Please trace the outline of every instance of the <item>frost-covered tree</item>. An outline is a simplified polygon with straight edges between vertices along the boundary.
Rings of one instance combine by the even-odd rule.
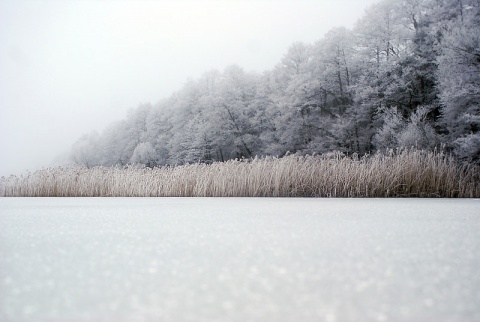
[[[397,63],[405,49],[404,40],[397,34],[403,27],[403,22],[396,13],[399,1],[391,0],[383,0],[367,9],[364,15],[357,23],[354,29],[355,40],[354,47],[356,51],[354,62],[359,68],[358,79],[353,85],[354,97],[354,109],[349,114],[348,131],[353,134],[354,141],[352,146],[355,152],[362,153],[372,151],[375,147],[372,141],[376,131],[382,124],[382,120],[377,117],[378,112],[389,107],[385,103],[385,89],[389,72]]]
[[[222,115],[222,120],[224,124],[224,133],[231,138],[233,145],[228,157],[253,157],[259,144],[257,141],[258,131],[254,122],[255,111],[252,107],[252,103],[256,95],[256,76],[252,74],[247,74],[238,66],[234,65],[226,68],[223,74],[222,81],[218,88],[214,102],[216,106],[219,115]]]
[[[155,151],[153,145],[149,142],[142,142],[137,145],[134,150],[131,158],[130,159],[130,163],[135,164],[142,164],[147,166],[148,167],[152,167],[157,164],[155,164]]]
[[[282,65],[292,74],[298,74],[302,72],[307,64],[311,57],[311,50],[310,46],[301,42],[294,42],[289,48],[286,55],[282,59]]]
[[[303,150],[311,139],[311,130],[307,114],[308,105],[305,101],[308,89],[306,87],[311,78],[311,72],[308,67],[312,56],[311,46],[301,43],[294,43],[289,49],[287,53],[273,71],[269,72],[263,80],[267,83],[262,87],[268,91],[268,99],[265,106],[265,114],[267,123],[263,125],[263,129],[266,130],[264,137],[269,143],[265,150],[268,154],[283,155],[288,151],[295,152]]]
[[[156,104],[148,115],[147,122],[147,128],[146,141],[150,143],[154,150],[154,160],[150,162],[154,165],[166,165],[170,156],[169,145],[172,135],[171,127],[172,129],[171,119],[173,112],[170,106],[170,99],[166,99]]]
[[[480,3],[471,1],[466,5],[465,1],[459,15],[449,24],[444,32],[441,46],[441,53],[438,59],[438,78],[442,108],[442,119],[447,128],[446,143],[453,148],[455,153],[460,157],[480,161]]]
[[[199,81],[189,80],[182,89],[172,95],[170,102],[172,111],[172,115],[170,119],[171,127],[171,136],[168,143],[169,157],[167,162],[170,164],[180,164],[188,162],[186,157],[191,147],[191,136],[195,134],[189,131],[193,125],[192,120],[194,116],[199,114],[201,110],[198,103],[200,98],[208,92],[213,90],[213,87],[220,74],[216,71],[211,71],[204,74]]]
[[[408,120],[407,120],[405,128],[399,133],[398,142],[398,147],[414,147],[420,149],[431,149],[437,146],[439,142],[438,137],[433,127],[429,121],[427,115],[428,117],[429,109],[426,107],[419,107],[415,112],[411,114]]]
[[[309,145],[309,149],[315,152],[321,153],[333,150],[341,150],[345,152],[351,149],[353,137],[348,128],[349,121],[347,114],[353,103],[353,95],[352,88],[358,74],[358,70],[354,63],[355,50],[353,32],[344,28],[335,28],[326,34],[324,38],[317,42],[314,47],[314,55],[310,65],[311,73],[309,85],[309,98],[311,107],[315,107],[317,116],[315,120],[317,133]]]
[[[353,132],[358,132],[358,148],[360,152],[372,150],[385,146],[385,140],[379,140],[379,134],[390,128],[391,114],[384,111],[395,109],[406,122],[412,122],[422,113],[422,125],[432,127],[438,115],[438,103],[435,76],[435,65],[436,51],[434,50],[435,42],[431,32],[432,24],[429,15],[431,5],[428,1],[398,0],[387,0],[374,5],[358,23],[355,30],[359,37],[357,43],[358,51],[357,62],[361,66],[358,81],[355,85],[355,110],[351,111],[352,118]],[[372,31],[376,26],[378,31]],[[430,143],[438,140],[429,140]]]
[[[396,108],[388,108],[383,111],[383,126],[377,130],[373,138],[373,142],[378,150],[385,150],[389,148],[393,148],[398,146],[399,135],[405,128],[405,121],[403,117]]]
[[[409,118],[405,118],[396,108],[389,108],[382,112],[383,126],[377,130],[374,136],[373,141],[378,150],[382,150],[400,147],[404,147],[409,148],[413,147],[421,149],[430,149],[438,145],[438,137],[427,118],[429,110],[425,107],[421,107],[411,114]]]
[[[70,155],[70,159],[77,164],[83,165],[89,168],[101,164],[101,161],[99,155],[99,136],[97,132],[92,132],[91,134],[87,134],[83,136],[72,146],[72,150]]]

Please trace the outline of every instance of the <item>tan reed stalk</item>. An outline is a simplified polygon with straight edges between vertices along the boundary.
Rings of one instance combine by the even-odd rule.
[[[480,167],[472,164],[462,164],[442,152],[431,152],[412,149],[402,149],[359,158],[356,154],[349,158],[339,153],[317,156],[306,156],[290,155],[282,158],[268,157],[249,160],[232,160],[222,163],[167,166],[152,169],[134,166],[120,167],[97,167],[89,169],[83,167],[49,168],[19,176],[1,177],[0,182],[0,195],[5,196],[45,196],[96,197],[101,196],[114,197],[118,196],[135,197],[184,197],[188,196],[211,197],[386,197],[447,197],[480,198]]]

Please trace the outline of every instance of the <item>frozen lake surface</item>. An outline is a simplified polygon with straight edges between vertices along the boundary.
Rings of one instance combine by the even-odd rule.
[[[410,199],[348,199],[144,198],[0,198],[0,321],[480,321],[480,200]]]

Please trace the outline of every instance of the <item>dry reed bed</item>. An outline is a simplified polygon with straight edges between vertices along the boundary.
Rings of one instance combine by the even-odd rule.
[[[148,196],[182,197],[186,196],[217,197],[352,197],[445,197],[480,198],[480,168],[475,165],[460,164],[450,157],[442,153],[413,150],[400,151],[361,157],[347,157],[340,154],[332,154],[324,156],[298,156],[292,155],[281,158],[266,157],[249,160],[234,160],[222,163],[204,164],[194,164],[171,167],[148,168],[134,167],[118,168],[97,167],[90,169],[81,167],[55,168],[45,169],[18,177],[2,178],[0,182],[0,194],[4,196],[69,196],[81,197],[114,196],[139,197]]]

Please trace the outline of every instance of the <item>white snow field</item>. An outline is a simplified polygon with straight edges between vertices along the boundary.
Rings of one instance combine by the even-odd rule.
[[[480,199],[326,199],[219,198],[0,198],[0,321],[480,321]]]

